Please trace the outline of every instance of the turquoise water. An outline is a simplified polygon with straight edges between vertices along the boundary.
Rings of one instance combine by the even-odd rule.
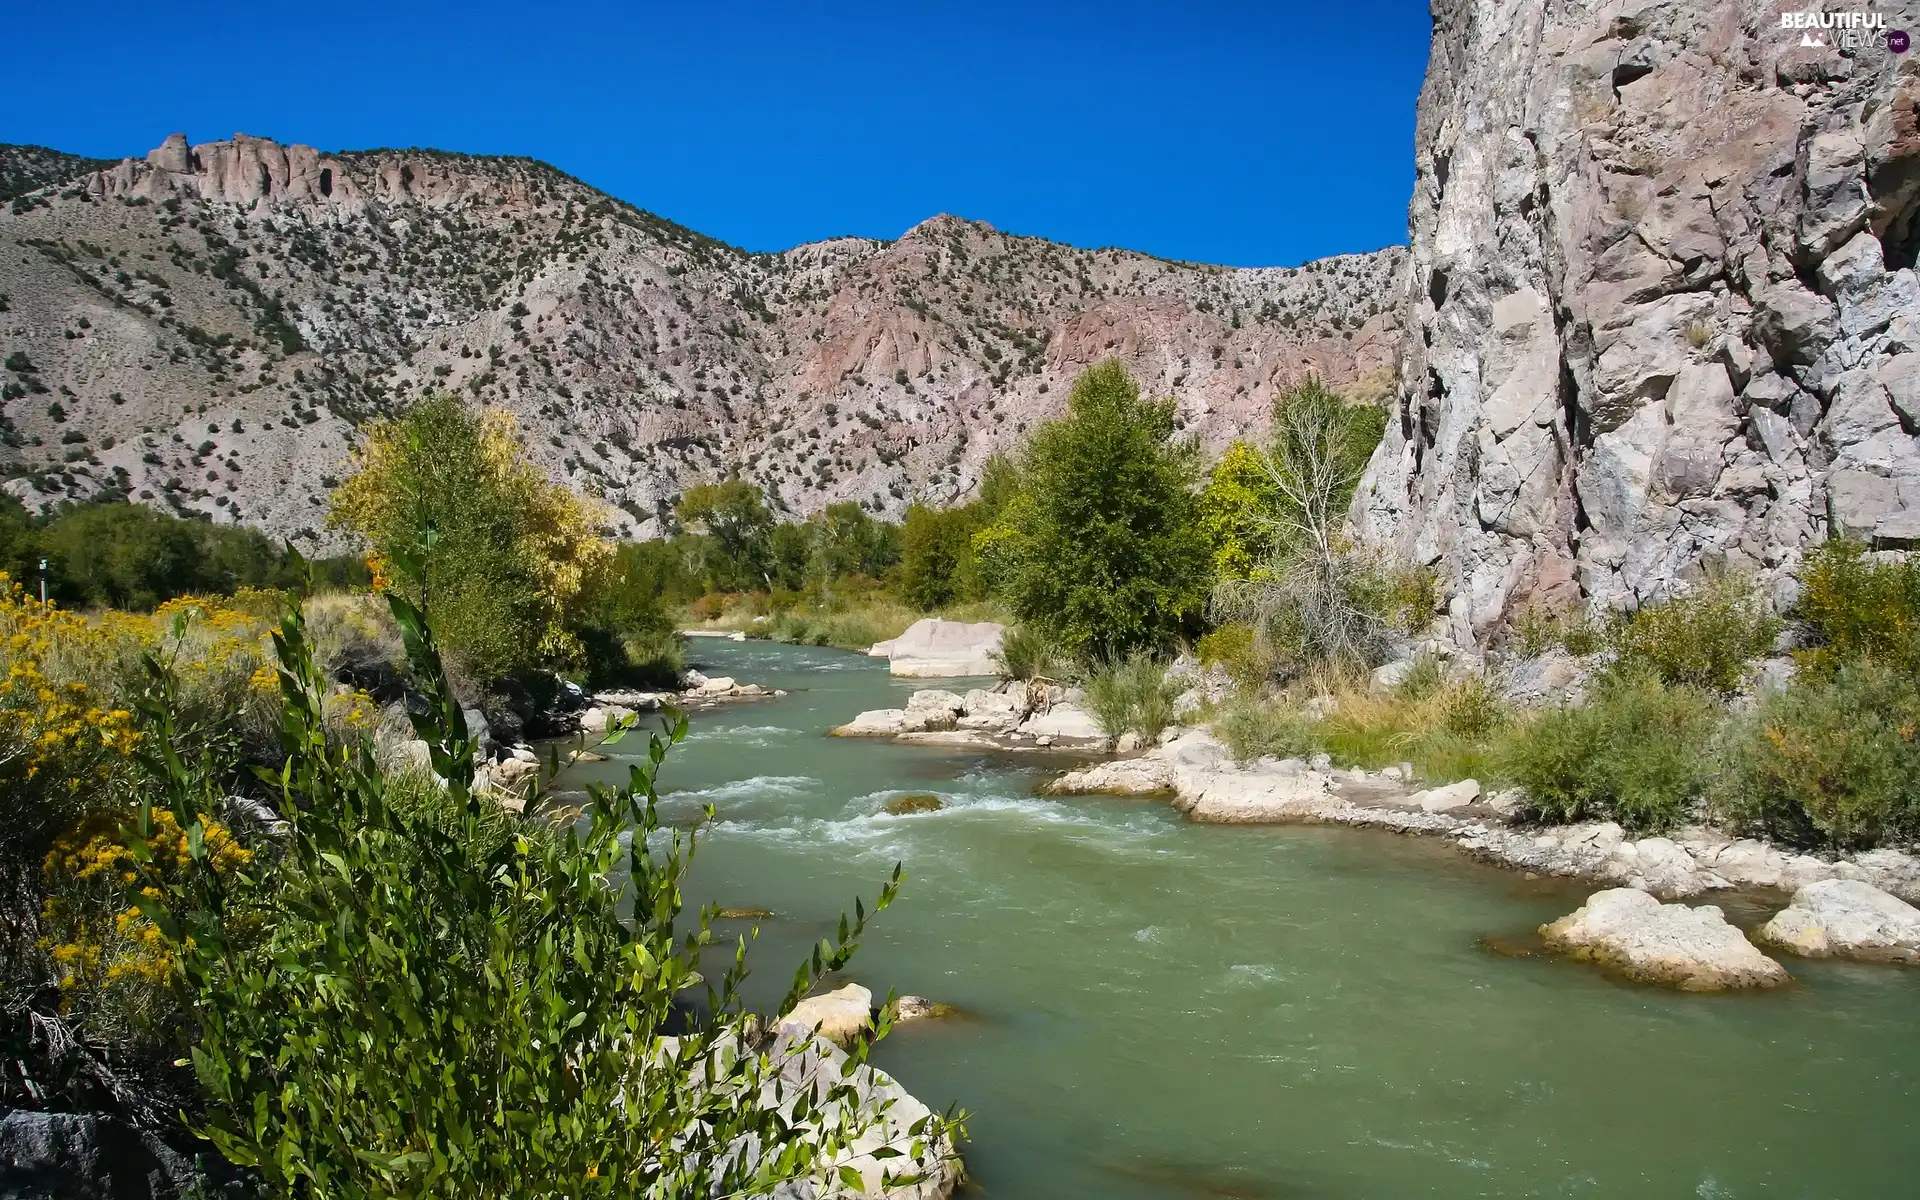
[[[783,991],[804,948],[902,861],[910,877],[897,903],[876,921],[847,975],[877,992],[917,993],[963,1007],[966,1019],[901,1026],[874,1057],[929,1105],[956,1102],[973,1114],[966,1158],[982,1194],[995,1199],[1179,1197],[1887,1197],[1920,1195],[1920,970],[1790,962],[1798,983],[1780,994],[1694,997],[1619,983],[1579,965],[1489,953],[1482,936],[1514,938],[1579,905],[1582,890],[1474,864],[1440,843],[1330,827],[1197,827],[1158,801],[1033,796],[1048,771],[1024,760],[821,736],[862,709],[902,704],[913,687],[887,678],[884,662],[834,651],[750,643],[694,643],[703,669],[791,690],[787,697],[699,716],[662,773],[670,819],[715,806],[690,882],[689,901],[774,909],[753,952],[755,995],[766,1003]],[[947,808],[896,818],[877,811],[900,791],[935,791]],[[575,769],[572,779],[621,775],[618,761]]]

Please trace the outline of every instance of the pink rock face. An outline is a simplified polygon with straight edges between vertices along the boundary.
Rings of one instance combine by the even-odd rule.
[[[1879,46],[1843,56],[1778,28],[1780,5],[1660,4],[1628,10],[1441,0],[1418,118],[1407,310],[1398,409],[1354,508],[1367,537],[1438,567],[1453,596],[1454,638],[1482,642],[1525,603],[1627,606],[1670,595],[1704,563],[1781,580],[1835,520],[1861,535],[1899,541],[1920,512],[1920,449],[1913,426],[1865,428],[1833,413],[1847,392],[1917,346],[1920,291],[1913,272],[1920,196],[1920,77]]]

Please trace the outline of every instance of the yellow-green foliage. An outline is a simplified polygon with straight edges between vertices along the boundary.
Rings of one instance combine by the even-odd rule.
[[[486,408],[473,415],[455,397],[439,397],[419,403],[402,417],[377,420],[365,428],[347,479],[333,492],[329,525],[351,532],[373,549],[377,591],[391,585],[428,606],[455,654],[483,678],[540,665],[578,667],[584,658],[582,643],[569,625],[572,607],[612,561],[614,547],[599,534],[604,515],[598,506],[551,482],[522,453],[511,414]]]
[[[1845,850],[1911,841],[1920,836],[1920,683],[1908,669],[1877,658],[1849,660],[1766,698],[1757,712],[1735,723],[1714,792],[1715,810],[1732,822],[1778,839]]]
[[[1798,656],[1803,669],[1826,672],[1849,660],[1874,659],[1903,665],[1910,671],[1920,668],[1920,556],[1877,562],[1868,558],[1862,542],[1836,539],[1808,554],[1800,576],[1803,588],[1797,611],[1806,622],[1816,644]]]
[[[1610,637],[1620,669],[1649,670],[1670,685],[1695,687],[1727,695],[1738,690],[1746,679],[1750,661],[1767,653],[1781,625],[1747,580],[1728,578],[1705,584],[1686,594],[1639,610],[1613,628]]]
[[[1235,683],[1244,688],[1255,688],[1271,674],[1272,664],[1260,646],[1252,628],[1243,623],[1229,622],[1219,626],[1199,639],[1194,651],[1203,665],[1221,667]]]
[[[1274,549],[1274,527],[1271,515],[1283,501],[1261,461],[1259,450],[1243,441],[1234,441],[1213,469],[1199,498],[1196,517],[1210,547],[1216,578],[1251,579],[1265,571]]]
[[[1336,680],[1321,702],[1325,715],[1315,718],[1298,695],[1268,700],[1242,697],[1224,706],[1214,719],[1213,728],[1240,760],[1271,754],[1287,757],[1326,752],[1337,766],[1373,769],[1411,762],[1417,777],[1434,783],[1470,777],[1492,779],[1492,755],[1512,716],[1490,686],[1475,676],[1449,684],[1440,675],[1436,683],[1415,693],[1374,694],[1356,682]]]

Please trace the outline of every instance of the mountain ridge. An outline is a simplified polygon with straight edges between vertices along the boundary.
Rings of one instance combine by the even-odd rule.
[[[1082,250],[938,213],[891,240],[843,236],[775,252],[745,251],[610,196],[539,159],[414,150],[327,152],[246,136],[194,145],[176,133],[143,158],[92,162],[0,209],[0,355],[24,354],[35,370],[6,374],[8,490],[39,507],[107,490],[174,511],[247,522],[329,548],[323,501],[360,421],[441,389],[514,411],[533,457],[554,478],[607,497],[626,536],[655,534],[684,487],[738,473],[758,481],[782,510],[802,514],[843,499],[895,517],[913,500],[944,504],[969,494],[986,459],[1058,410],[1077,371],[1109,354],[1125,359],[1148,391],[1176,396],[1183,424],[1214,448],[1259,427],[1275,393],[1309,373],[1377,397],[1391,389],[1403,249],[1337,256],[1288,269],[1188,264],[1115,248]]]

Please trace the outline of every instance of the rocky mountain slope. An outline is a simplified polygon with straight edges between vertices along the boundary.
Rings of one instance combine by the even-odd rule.
[[[1355,506],[1367,535],[1435,566],[1450,589],[1452,635],[1464,644],[1485,640],[1523,604],[1629,606],[1659,597],[1702,570],[1753,572],[1787,601],[1802,548],[1834,531],[1865,535],[1892,547],[1920,541],[1920,286],[1920,56],[1890,52],[1883,32],[1920,26],[1915,0],[1879,5],[1883,36],[1782,27],[1796,4],[1436,0],[1430,68],[1419,104],[1399,412]]]
[[[35,145],[0,144],[0,201],[7,201],[40,189],[69,182],[84,172],[112,165],[111,160],[90,159]]]
[[[1150,391],[1178,396],[1183,423],[1214,447],[1259,426],[1274,394],[1309,371],[1361,393],[1391,390],[1404,250],[1343,256],[1292,269],[1224,269],[1018,237],[950,216],[933,217],[892,242],[845,237],[774,254],[748,254],[619,202],[537,161],[408,150],[329,154],[249,136],[192,146],[177,133],[147,155],[110,165],[70,159],[62,178],[0,209],[0,329],[8,490],[39,506],[113,489],[170,509],[247,522],[325,546],[324,500],[363,420],[446,388],[516,412],[533,455],[556,478],[605,495],[624,533],[652,534],[681,490],[740,472],[796,514],[848,499],[896,516],[913,499],[946,503],[970,491],[985,460],[1060,407],[1083,366],[1112,354],[1126,359]]]

